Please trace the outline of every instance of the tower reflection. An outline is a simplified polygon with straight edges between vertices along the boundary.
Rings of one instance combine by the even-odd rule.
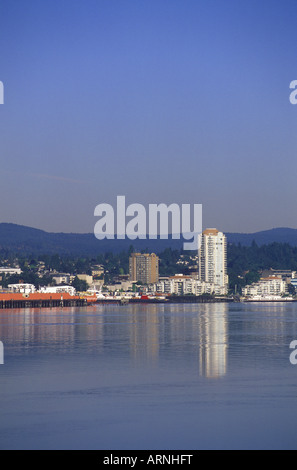
[[[133,360],[139,363],[156,364],[159,358],[159,350],[160,346],[159,341],[159,328],[160,316],[163,310],[163,305],[132,305],[130,317],[131,326],[130,327],[130,349]]]
[[[199,330],[199,337],[200,341],[199,346],[199,374],[209,378],[217,378],[225,375],[227,370],[228,329],[227,304],[223,303],[213,303],[209,304],[204,304],[200,312],[198,320]]]

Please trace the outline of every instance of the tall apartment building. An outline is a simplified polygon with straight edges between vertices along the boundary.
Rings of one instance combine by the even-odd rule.
[[[145,284],[149,284],[153,283],[158,282],[159,276],[159,260],[158,256],[154,253],[150,254],[132,253],[129,259],[129,267],[130,281],[139,281]]]
[[[228,294],[227,256],[227,240],[225,235],[221,232],[214,228],[210,228],[203,231],[200,235],[200,240],[198,256],[199,264],[199,280],[202,281],[213,284],[220,288],[222,294]]]

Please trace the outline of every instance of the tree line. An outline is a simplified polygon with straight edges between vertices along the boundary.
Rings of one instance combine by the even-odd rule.
[[[20,257],[11,253],[0,252],[0,265],[18,265],[23,271],[21,275],[13,275],[2,280],[2,285],[22,281],[40,285],[47,285],[51,280],[49,273],[53,271],[68,273],[72,275],[83,274],[91,275],[93,266],[100,265],[104,268],[104,280],[106,284],[111,283],[114,277],[125,274],[129,274],[129,258],[134,249],[131,244],[129,250],[119,253],[107,252],[94,257],[80,256],[52,255],[48,254],[35,256],[33,255]],[[297,270],[297,247],[284,243],[275,243],[259,246],[254,242],[249,246],[243,246],[239,244],[228,244],[227,253],[227,264],[229,279],[229,287],[232,292],[238,292],[245,285],[256,281],[260,278],[262,270],[269,269],[276,269]],[[158,254],[160,260],[159,265],[159,276],[171,276],[178,273],[189,274],[189,266],[193,265],[192,256],[198,253],[169,248],[167,248]],[[41,277],[37,275],[40,263],[44,263],[44,270],[46,274]],[[181,259],[189,264],[178,264]]]

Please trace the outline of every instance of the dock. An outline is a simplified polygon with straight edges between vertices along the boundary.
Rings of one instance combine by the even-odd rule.
[[[50,294],[34,293],[27,294],[17,293],[0,293],[0,309],[30,308],[45,308],[62,307],[85,306],[91,304],[90,300],[84,297],[78,296],[72,296],[67,293]]]

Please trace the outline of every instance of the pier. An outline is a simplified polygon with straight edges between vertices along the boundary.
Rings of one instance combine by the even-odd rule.
[[[0,309],[30,308],[47,308],[62,307],[85,306],[91,303],[88,298],[77,296],[72,296],[68,293],[58,294],[51,294],[33,293],[29,294],[15,293],[0,293]]]

